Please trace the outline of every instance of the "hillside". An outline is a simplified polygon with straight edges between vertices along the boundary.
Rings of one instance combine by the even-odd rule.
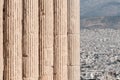
[[[120,29],[120,16],[107,16],[103,17],[81,17],[81,29],[85,29],[83,28],[89,29],[102,28],[107,28]]]

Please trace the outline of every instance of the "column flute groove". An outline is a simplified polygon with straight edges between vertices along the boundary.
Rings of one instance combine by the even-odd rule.
[[[39,45],[40,43],[39,48],[39,80],[53,80],[53,0],[39,0],[39,28],[40,26],[39,31],[40,29],[39,34]]]
[[[71,80],[80,80],[80,0],[68,0],[68,79]]]
[[[4,0],[4,33],[3,31],[4,39],[4,80],[22,80],[22,0]]]
[[[67,46],[67,0],[53,0],[54,2],[54,78],[53,76],[54,80],[68,80],[67,71],[67,53],[68,55]]]
[[[23,25],[24,29],[23,30],[23,80],[38,80],[39,76],[39,34],[38,36],[39,32],[39,20],[38,16],[39,18],[38,9],[38,0],[23,0]]]
[[[3,3],[4,5],[4,0],[0,0],[1,5],[0,6],[0,65],[1,63],[0,70],[0,80],[4,79],[3,78],[3,75],[4,65],[3,61],[4,63],[3,56],[3,5],[4,7]]]

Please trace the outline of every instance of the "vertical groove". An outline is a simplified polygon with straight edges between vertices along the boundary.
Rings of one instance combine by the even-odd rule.
[[[39,32],[38,28],[39,30],[39,26],[38,19],[39,21],[38,14],[38,0],[22,0],[24,1],[23,4],[24,5],[23,10],[23,23],[24,27],[23,36],[23,80],[38,80],[39,74],[38,75],[39,70],[38,72],[39,69],[38,66],[39,63],[38,60],[39,62],[38,57],[39,59],[38,54],[39,40],[38,36]]]
[[[0,0],[1,5],[0,6],[0,65],[1,63],[0,70],[0,80],[4,79],[3,78],[3,72],[4,68],[3,59],[3,7],[4,1],[2,0]]]
[[[68,54],[69,52],[68,57],[68,79],[71,80],[80,80],[80,6],[79,8],[80,4],[80,0],[68,0]]]
[[[4,15],[5,15],[4,18],[5,19],[4,22],[4,34],[3,32],[4,38],[4,80],[22,80],[22,0],[5,0],[4,3],[5,6],[4,7],[5,10]]]
[[[67,46],[67,0],[54,0],[54,78],[53,76],[54,80],[68,80],[67,73],[67,53],[68,55]]]
[[[39,53],[39,80],[53,80],[53,0],[40,0],[39,3],[39,27],[40,25],[39,31],[40,29],[39,35],[40,33],[39,38],[40,45],[39,48],[40,46]]]

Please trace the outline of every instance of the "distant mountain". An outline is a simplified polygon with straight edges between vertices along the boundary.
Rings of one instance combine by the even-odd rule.
[[[81,0],[81,16],[91,17],[106,16],[116,16],[120,15],[120,0]]]
[[[102,28],[107,28],[120,29],[120,16],[106,16],[104,17],[88,17],[90,18],[86,17],[82,17],[81,20],[81,29],[85,28],[89,29]]]

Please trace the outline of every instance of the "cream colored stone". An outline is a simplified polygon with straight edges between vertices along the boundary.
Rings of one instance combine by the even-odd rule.
[[[60,65],[56,65],[58,66],[54,68],[54,80],[68,80],[68,79],[67,68],[68,70],[67,66],[63,66],[62,64],[62,66],[59,64]]]
[[[52,75],[44,74],[46,75],[41,75],[43,76],[39,78],[42,80],[53,80],[53,75]]]
[[[38,80],[39,76],[39,51],[38,52],[39,48],[39,24],[38,19],[39,21],[38,6],[38,0],[22,0],[24,1],[23,4],[24,2],[23,11],[24,11],[23,14],[23,21],[24,25],[23,28],[24,26],[23,33],[23,79],[26,80]]]
[[[69,0],[68,3],[68,79],[71,80],[80,80],[80,68],[79,70],[80,66],[80,0]]]
[[[78,78],[80,78],[80,66],[68,66],[69,79],[70,80],[78,80]],[[79,80],[80,80],[81,79],[79,79]]]
[[[38,77],[33,77],[25,78],[24,76],[23,80],[38,80]]]
[[[58,67],[56,66],[60,65],[62,67],[63,66],[67,66],[67,58],[68,54],[67,45],[67,35],[57,35],[53,38],[55,39],[54,44],[54,66]],[[57,68],[56,67],[56,69],[57,69]]]
[[[3,66],[4,68],[3,59],[3,4],[4,0],[0,0],[0,5],[1,3],[0,8],[0,65],[1,63],[0,70],[0,80],[3,80]]]
[[[4,16],[5,14],[4,20],[5,18],[4,23],[4,80],[22,80],[22,0],[6,0],[4,1],[5,7],[5,11]]]
[[[44,66],[42,67],[41,67],[40,71],[41,71],[40,75],[43,75],[39,78],[42,79],[46,79],[43,77],[47,77],[47,78],[50,77],[50,75],[52,79],[53,75],[52,77],[53,73],[53,66]],[[48,75],[48,77],[46,76]]]
[[[69,0],[68,3],[68,34],[80,34],[80,0]]]
[[[3,27],[3,20],[2,22],[3,16],[3,0],[0,0],[1,5],[0,6],[0,45],[0,52],[1,50],[0,57],[0,63],[3,64],[3,56],[2,52],[3,48],[3,34],[4,36],[4,65],[1,66],[0,67],[0,80],[3,80],[3,66],[4,66],[4,79],[7,80],[39,80],[70,80],[80,80],[80,27],[80,21],[79,0],[68,0],[68,3],[67,2],[67,0],[8,0],[4,1],[5,5],[5,11],[4,16],[5,14],[4,29],[4,34],[2,33]],[[23,33],[22,30],[22,15],[23,17]],[[23,58],[22,55],[22,48],[23,50]],[[68,10],[67,9],[67,4],[68,4]],[[67,25],[67,21],[68,19],[68,23]]]
[[[53,80],[53,0],[39,0],[39,12],[40,10],[39,14],[40,20],[39,18],[40,33],[39,31],[40,35],[40,39],[39,40],[40,44],[40,48],[39,53],[40,51],[39,56],[39,71],[40,69],[39,74],[39,80]]]
[[[69,44],[68,49],[69,54],[68,57],[68,65],[72,65],[75,66],[73,65],[80,66],[80,34],[68,34],[68,46]]]
[[[67,71],[67,53],[68,55],[67,46],[67,0],[54,0],[54,78],[53,76],[54,80],[68,80]]]
[[[53,67],[51,66],[45,66],[41,65],[43,66],[39,65],[41,66],[40,71],[40,75],[39,79],[42,80],[53,80]]]
[[[39,60],[40,60],[40,65],[39,63],[40,67],[43,65],[44,62],[44,66],[53,66],[53,47],[51,48],[45,48],[43,49],[44,53],[45,54],[40,54],[40,56],[41,56]],[[41,50],[40,53],[43,53]]]

